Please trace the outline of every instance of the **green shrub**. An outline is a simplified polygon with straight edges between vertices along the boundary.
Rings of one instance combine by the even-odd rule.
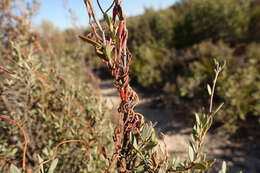
[[[81,172],[84,170],[93,171],[104,170],[106,166],[106,159],[101,155],[97,154],[97,150],[101,150],[101,146],[106,145],[107,147],[111,143],[112,137],[113,127],[107,116],[109,116],[105,109],[101,98],[97,96],[97,92],[91,86],[86,84],[82,80],[78,86],[76,77],[72,78],[68,75],[60,72],[59,68],[45,66],[40,62],[44,59],[33,52],[29,52],[29,57],[19,57],[19,53],[23,52],[24,48],[20,43],[14,43],[14,58],[19,66],[13,65],[12,70],[16,76],[4,80],[1,84],[2,95],[1,110],[1,114],[8,115],[13,119],[22,124],[29,138],[29,146],[27,154],[28,161],[28,166],[35,170],[37,166],[35,163],[39,162],[37,155],[39,155],[45,160],[51,157],[53,150],[58,143],[65,140],[76,139],[87,141],[87,146],[89,154],[89,163],[87,167],[84,150],[81,150],[80,145],[74,144],[64,144],[58,152],[56,157],[63,161],[59,162],[56,171],[61,172],[69,170],[72,172]],[[14,128],[8,124],[1,121],[1,139],[2,143],[1,156],[7,159],[7,160],[21,155],[21,151],[16,149],[22,139],[16,138],[12,138],[12,134],[19,135],[18,129]],[[48,60],[45,57],[44,61]]]
[[[259,97],[260,93],[259,84],[259,59],[259,45],[253,43],[248,46],[244,55],[236,56],[234,54],[234,48],[230,48],[226,43],[220,42],[213,44],[210,40],[193,46],[184,57],[188,57],[190,53],[194,57],[192,61],[187,63],[187,68],[184,73],[178,73],[174,82],[169,82],[164,86],[166,104],[171,105],[169,106],[182,109],[184,108],[194,110],[199,109],[200,105],[206,103],[206,96],[203,92],[206,84],[211,80],[214,75],[214,71],[212,69],[212,61],[215,56],[220,60],[225,60],[227,64],[222,76],[219,79],[220,83],[217,88],[216,103],[225,102],[224,109],[217,118],[218,121],[224,124],[226,128],[235,132],[237,128],[244,124],[251,123],[255,124],[254,119],[259,119],[260,112],[259,111]],[[181,67],[185,68],[185,64]]]
[[[174,33],[173,41],[174,45],[178,48],[183,48],[208,39],[216,40],[223,39],[227,41],[233,41],[242,37],[246,33],[248,24],[249,16],[248,18],[249,2],[247,1],[225,0],[215,0],[211,1],[205,0],[197,0],[193,1],[188,1],[184,3],[182,7],[184,12],[183,16],[177,21],[173,29],[173,35]]]
[[[260,26],[260,6],[258,5],[259,6],[255,6],[255,8],[253,8],[251,13],[250,16],[249,26],[247,27],[249,27],[248,31],[249,39],[260,42],[260,32],[259,34]]]
[[[102,153],[102,146],[110,147],[113,140],[112,136],[114,127],[111,119],[112,113],[108,113],[104,103],[96,90],[91,85],[88,81],[88,76],[85,72],[86,65],[81,51],[75,42],[76,35],[67,29],[65,38],[57,29],[48,30],[48,37],[43,37],[46,33],[41,32],[40,34],[32,28],[29,20],[30,16],[21,17],[17,16],[8,20],[10,16],[6,13],[2,13],[4,9],[0,14],[5,20],[1,21],[0,29],[1,33],[0,49],[1,55],[1,64],[11,72],[16,74],[10,75],[1,71],[0,74],[1,81],[0,86],[0,115],[3,115],[14,120],[22,126],[28,138],[28,147],[26,155],[26,163],[27,171],[38,172],[39,163],[43,160],[47,160],[53,157],[55,147],[61,142],[69,140],[81,140],[86,142],[87,154],[83,145],[78,142],[66,143],[59,147],[55,156],[59,159],[55,171],[60,172],[102,172],[107,166],[107,161]],[[15,170],[14,166],[9,167],[10,163],[11,164],[21,167],[23,144],[24,142],[20,133],[19,129],[10,123],[1,119],[0,124],[0,138],[1,142],[0,149],[0,155],[1,161],[0,168],[0,172],[9,172],[8,169]],[[43,165],[45,172],[50,171],[50,162]],[[3,3],[13,3],[13,1],[1,1],[1,7],[10,7]],[[46,24],[45,30],[52,27]],[[110,149],[106,154],[111,154]],[[86,153],[89,157],[86,161]]]
[[[166,49],[160,49],[162,48],[157,45],[159,44],[154,44],[146,45],[148,44],[144,44],[136,49],[135,48],[136,54],[136,55],[138,59],[134,61],[133,66],[133,70],[131,71],[131,75],[134,81],[138,83],[138,85],[146,89],[152,89],[157,88],[162,85],[165,79],[163,75],[165,70],[166,65],[169,63],[168,55],[170,52]]]
[[[231,65],[220,79],[222,82],[221,86],[218,88],[220,96],[227,102],[226,107],[226,113],[223,113],[223,119],[228,119],[232,122],[238,119],[245,120],[249,118],[253,115],[259,119],[260,113],[260,105],[259,101],[260,91],[260,81],[259,77],[260,71],[259,61],[260,61],[259,45],[255,44],[250,44],[247,49],[246,56],[243,64],[238,65],[237,64],[235,70]],[[248,122],[243,122],[246,123]]]
[[[160,13],[155,11],[152,9],[146,9],[145,13],[143,15],[135,17],[129,18],[128,22],[129,34],[129,42],[130,40],[129,45],[130,50],[134,50],[140,46],[146,44],[148,45],[153,44],[168,45],[170,42],[172,38],[172,32],[171,28],[173,27],[175,18],[175,13],[173,10],[169,9],[160,12]]]

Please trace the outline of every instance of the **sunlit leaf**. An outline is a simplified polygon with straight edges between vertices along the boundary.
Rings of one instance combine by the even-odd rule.
[[[205,165],[204,165],[200,163],[196,163],[194,166],[195,169],[205,170],[206,169]]]
[[[216,114],[221,108],[224,104],[225,103],[221,103],[215,111],[214,114]]]
[[[211,88],[209,84],[207,84],[208,95],[209,93],[210,97],[212,93]]]
[[[57,158],[53,160],[50,167],[48,171],[48,173],[54,173],[54,171],[58,163],[58,159]]]
[[[43,160],[38,153],[37,157],[38,156],[39,163],[41,163],[43,162]],[[40,167],[41,173],[44,173],[43,165],[41,164]]]
[[[190,145],[189,148],[189,158],[192,163],[194,160],[194,151],[192,147]]]
[[[10,173],[21,173],[21,172],[15,165],[11,164],[10,171]]]

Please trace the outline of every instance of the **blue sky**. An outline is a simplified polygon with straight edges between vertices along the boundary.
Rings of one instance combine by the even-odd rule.
[[[85,8],[83,0],[39,0],[40,4],[41,2],[41,7],[38,15],[37,15],[35,19],[35,23],[36,25],[40,25],[41,21],[44,19],[51,21],[53,24],[61,29],[64,29],[68,27],[72,26],[71,18],[69,13],[68,11],[69,7],[76,15],[78,19],[76,23],[78,27],[79,26],[87,26],[88,22],[88,17]],[[151,7],[155,9],[156,10],[165,8],[175,3],[178,0],[123,0],[123,7],[128,17],[129,16],[134,16],[143,13],[145,8],[149,8]],[[105,6],[109,6],[109,2],[111,2],[111,0],[100,0],[101,4]],[[96,6],[96,0],[93,0],[94,5]],[[101,13],[100,16],[101,18]]]

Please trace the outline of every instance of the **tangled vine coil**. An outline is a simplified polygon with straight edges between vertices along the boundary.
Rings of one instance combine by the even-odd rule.
[[[127,47],[128,31],[126,25],[126,17],[122,10],[122,5],[121,1],[117,0],[113,1],[109,8],[105,10],[102,8],[98,0],[96,0],[102,13],[108,29],[108,32],[102,26],[93,8],[92,1],[90,0],[84,0],[89,17],[89,23],[91,28],[93,32],[88,34],[87,36],[80,35],[81,39],[91,44],[94,48],[96,54],[108,68],[115,80],[115,86],[118,90],[120,94],[121,103],[118,109],[119,114],[123,115],[123,121],[126,126],[125,130],[130,130],[136,127],[141,127],[144,123],[144,119],[143,115],[134,111],[135,106],[138,104],[139,100],[137,93],[133,90],[129,84],[129,67],[133,56]],[[108,13],[112,8],[112,20],[108,14]]]

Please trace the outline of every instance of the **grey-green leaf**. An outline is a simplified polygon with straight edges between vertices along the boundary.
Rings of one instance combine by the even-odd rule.
[[[143,129],[142,132],[142,138],[145,142],[146,141],[151,137],[152,133],[152,127],[147,124],[145,124]]]
[[[190,145],[189,148],[189,158],[192,163],[194,160],[194,151],[192,147]]]
[[[226,167],[227,169],[226,164],[226,163],[227,162],[223,161],[221,170],[217,173],[226,173]]]
[[[216,161],[216,159],[212,159],[208,161],[207,160],[208,166],[209,167],[211,167]]]
[[[206,169],[205,165],[204,165],[200,163],[196,163],[194,166],[195,169],[205,170]]]
[[[209,84],[207,84],[208,95],[209,93],[210,97],[212,93],[211,88]]]
[[[215,111],[214,114],[216,114],[221,108],[224,104],[225,103],[221,103]]]
[[[196,113],[195,112],[196,121],[199,126],[200,124],[200,119],[198,114]]]
[[[10,173],[21,173],[21,172],[15,165],[11,164],[10,171]]]
[[[53,160],[50,167],[48,171],[48,173],[54,173],[54,171],[58,163],[58,159],[57,158]]]
[[[41,163],[43,162],[43,160],[38,153],[37,157],[38,156],[39,163]],[[41,173],[44,173],[43,167],[42,163],[40,166]]]
[[[137,151],[138,149],[138,147],[136,137],[134,137],[133,140],[133,146]]]
[[[174,160],[173,165],[174,170],[179,164],[179,158],[178,158]]]
[[[158,144],[152,141],[150,141],[144,148],[144,150],[149,150],[153,148]]]

